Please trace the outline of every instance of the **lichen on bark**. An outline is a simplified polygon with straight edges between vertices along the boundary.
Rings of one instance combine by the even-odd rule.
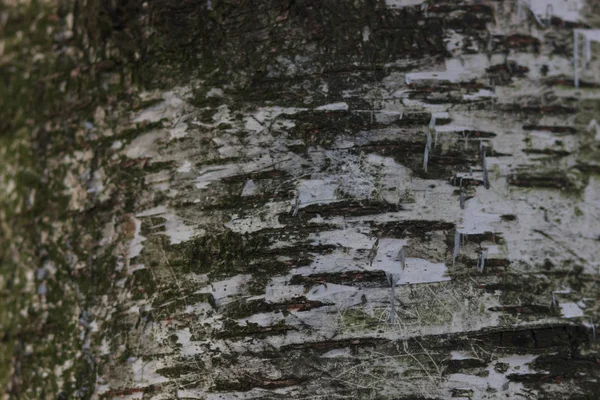
[[[589,398],[598,390],[598,268],[599,142],[596,55],[581,73],[579,89],[573,86],[572,30],[597,27],[594,3],[548,1],[552,15],[538,15],[538,4],[517,15],[517,1],[444,3],[415,0],[313,1],[67,1],[10,1],[0,5],[1,246],[0,381],[6,398],[298,398]]]

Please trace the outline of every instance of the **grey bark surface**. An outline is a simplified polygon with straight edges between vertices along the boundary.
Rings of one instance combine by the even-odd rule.
[[[461,398],[594,399],[600,391],[600,348],[598,342],[600,245],[600,42],[594,42],[599,13],[595,4],[577,0],[428,2],[419,0],[310,1],[160,0],[152,2],[91,0],[54,2],[14,0],[0,4],[0,329],[0,381],[5,399],[432,399]],[[573,47],[576,33],[583,35],[580,49]],[[579,85],[574,85],[574,64],[578,67]]]

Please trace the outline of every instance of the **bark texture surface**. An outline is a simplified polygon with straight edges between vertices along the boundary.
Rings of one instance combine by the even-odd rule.
[[[8,0],[0,5],[0,328],[0,384],[6,399],[389,399],[462,398],[593,399],[600,390],[599,302],[600,236],[600,72],[600,12],[594,3],[576,0],[430,2],[419,0],[296,1],[196,0],[36,1]],[[574,86],[574,64],[578,68],[579,86]]]

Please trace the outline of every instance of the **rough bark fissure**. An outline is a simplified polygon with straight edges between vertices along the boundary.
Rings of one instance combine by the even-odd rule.
[[[573,30],[600,27],[600,6],[580,0],[430,2],[419,0],[300,1],[198,0],[117,1],[67,0],[59,2],[14,0],[0,4],[0,262],[0,382],[5,398],[255,399],[593,398],[600,389],[599,349],[600,185],[599,43],[580,49],[579,86],[574,85]]]

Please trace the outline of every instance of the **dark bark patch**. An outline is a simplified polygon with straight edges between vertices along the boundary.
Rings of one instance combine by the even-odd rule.
[[[577,129],[573,127],[567,126],[560,126],[540,125],[523,125],[523,129],[528,131],[533,130],[547,131],[558,134],[573,134],[577,133]]]
[[[300,224],[319,216],[325,218],[338,216],[351,217],[374,215],[391,212],[395,212],[403,210],[402,206],[398,204],[393,204],[381,201],[367,200],[362,201],[354,200],[349,200],[345,201],[341,201],[325,204],[315,204],[300,208],[296,216],[289,214],[280,214],[279,219],[280,222],[288,225],[295,225]]]
[[[373,224],[373,231],[377,236],[396,238],[403,238],[412,237],[424,239],[429,232],[438,231],[447,231],[455,229],[455,224],[447,222],[438,221],[416,220],[407,220],[403,221],[388,222],[383,224]]]
[[[519,34],[515,34],[505,38],[505,42],[507,47],[511,49],[526,49],[533,46],[534,51],[538,51],[540,45],[540,41],[536,38],[531,36]]]
[[[498,312],[498,311],[513,314],[547,314],[551,312],[551,308],[549,306],[536,304],[526,304],[524,305],[510,305],[491,307],[487,310],[491,311]]]
[[[255,301],[250,301],[242,300],[227,307],[227,314],[229,317],[238,319],[261,313],[275,312],[308,311],[317,308],[327,306],[328,304],[319,301],[309,300],[302,296],[290,300],[284,303],[269,303],[261,300]]]
[[[552,188],[561,189],[571,188],[575,186],[571,180],[562,174],[551,174],[551,173],[544,175],[540,174],[520,173],[516,173],[508,176],[508,183],[513,186],[524,187]]]
[[[295,328],[287,325],[282,322],[278,324],[266,326],[261,326],[255,323],[248,322],[246,326],[241,326],[234,323],[225,323],[222,331],[215,333],[215,337],[221,339],[230,339],[250,336],[255,337],[263,338],[268,336],[285,334],[287,332],[295,329]]]
[[[282,352],[297,350],[306,351],[313,351],[319,353],[324,353],[333,349],[346,348],[371,347],[376,347],[377,345],[387,343],[389,340],[377,338],[357,338],[355,339],[334,340],[315,342],[308,342],[289,345],[284,346],[281,348]]]
[[[306,380],[295,377],[288,377],[277,379],[269,379],[265,377],[251,376],[247,375],[242,378],[238,378],[234,381],[229,381],[217,379],[211,389],[212,392],[246,392],[256,388],[269,389],[274,389],[298,385]]]
[[[328,273],[314,274],[306,276],[300,275],[295,275],[290,279],[290,284],[295,285],[303,285],[308,288],[314,285],[324,284],[328,283],[361,287],[382,287],[389,286],[389,282],[384,271],[345,271],[347,272],[333,273]]]

